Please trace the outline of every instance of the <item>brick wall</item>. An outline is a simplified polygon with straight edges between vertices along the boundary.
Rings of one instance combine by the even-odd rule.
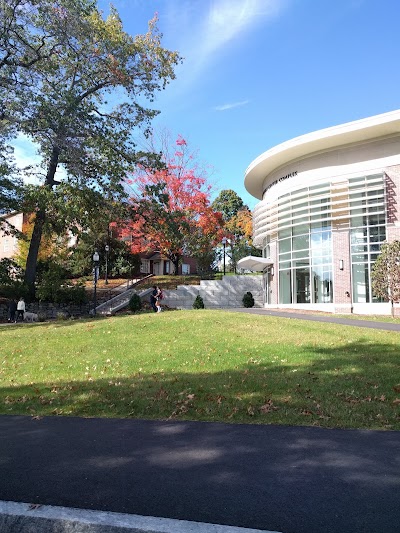
[[[333,259],[333,285],[335,312],[351,312],[351,276],[350,243],[349,241],[350,237],[348,229],[346,230],[332,230],[332,237]],[[343,270],[340,269],[341,261],[343,261]]]
[[[400,240],[400,165],[397,165],[386,168],[385,173],[385,180],[387,200],[387,241],[392,242],[395,240]]]

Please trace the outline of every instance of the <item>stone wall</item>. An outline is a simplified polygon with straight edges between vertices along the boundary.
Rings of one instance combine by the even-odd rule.
[[[264,307],[263,294],[263,277],[259,275],[252,276],[242,275],[225,276],[220,280],[202,280],[199,285],[186,285],[178,286],[176,290],[163,290],[164,296],[162,304],[172,308],[185,309],[192,309],[193,303],[195,299],[199,294],[202,298],[206,309],[243,307],[242,298],[246,292],[251,292],[255,301],[255,307]]]
[[[52,319],[57,318],[57,313],[65,313],[68,315],[76,317],[89,316],[89,311],[93,309],[93,302],[81,305],[60,304],[48,303],[41,303],[35,302],[33,303],[26,304],[26,311],[40,314],[44,316],[48,319]],[[4,321],[8,319],[8,307],[7,303],[0,303],[0,321]]]

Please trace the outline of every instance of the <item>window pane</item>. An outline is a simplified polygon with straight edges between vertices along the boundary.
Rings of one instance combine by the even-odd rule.
[[[308,235],[309,228],[308,224],[301,224],[297,226],[294,226],[293,229],[293,235],[301,235],[307,233]]]
[[[301,268],[303,269],[296,269],[295,272],[296,296],[296,303],[310,303],[310,272],[308,268],[307,269]]]
[[[369,295],[368,272],[368,265],[364,264],[352,264],[353,282],[353,301],[356,303],[364,303],[369,302]]]
[[[293,250],[303,250],[307,249],[307,253],[308,252],[309,246],[309,235],[307,234],[303,234],[305,235],[294,237],[293,238]]]
[[[290,229],[280,230],[278,236],[279,236],[279,240],[288,237],[292,236],[291,235],[291,229],[289,228]]]
[[[291,250],[291,239],[285,239],[279,241],[279,250],[280,254],[282,254],[286,252],[290,252]]]
[[[279,302],[282,304],[292,304],[291,287],[291,271],[289,270],[285,271],[279,273]]]

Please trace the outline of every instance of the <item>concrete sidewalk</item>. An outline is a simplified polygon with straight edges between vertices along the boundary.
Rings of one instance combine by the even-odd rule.
[[[226,533],[220,526],[290,533],[398,533],[400,520],[400,432],[328,429],[319,428],[189,422],[49,417],[0,416],[0,499],[4,502],[27,502],[35,506],[24,510],[29,516],[47,510],[34,505],[122,514],[124,519],[143,519],[140,531],[167,532]],[[90,529],[63,529],[74,533],[115,532],[100,529],[101,521]],[[161,523],[166,529],[154,528]]]
[[[279,533],[268,531],[200,523],[187,521],[98,511],[92,511],[62,507],[46,506],[22,503],[0,501],[0,532],[5,533],[19,533],[23,532],[36,533],[164,533]]]

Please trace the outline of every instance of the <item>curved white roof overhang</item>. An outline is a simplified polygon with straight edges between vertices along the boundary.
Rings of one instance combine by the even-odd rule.
[[[263,184],[266,177],[273,171],[298,159],[314,153],[337,148],[354,143],[376,139],[400,133],[400,110],[394,111],[324,129],[294,138],[276,146],[262,154],[253,161],[246,170],[244,184],[248,192],[262,201]]]
[[[273,261],[269,259],[261,257],[251,256],[246,256],[238,261],[237,266],[242,269],[254,271],[262,271],[268,266],[272,265]]]

